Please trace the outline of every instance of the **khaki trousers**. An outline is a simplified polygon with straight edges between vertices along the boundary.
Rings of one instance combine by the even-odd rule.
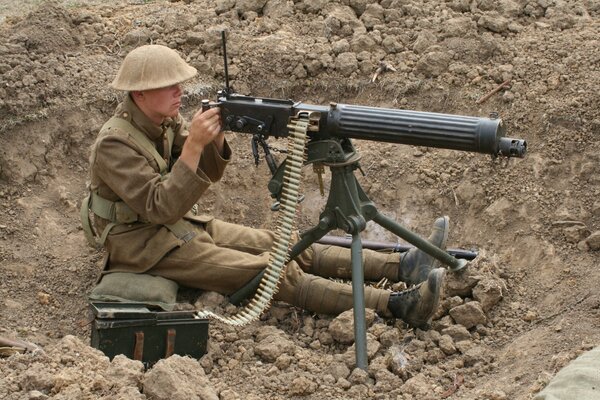
[[[215,219],[197,228],[197,236],[189,243],[171,252],[146,273],[162,276],[175,281],[181,285],[229,295],[244,286],[261,271],[267,267],[270,249],[275,237],[274,233],[268,230],[249,228]],[[351,278],[351,262],[350,249],[318,244],[314,244],[289,263],[280,282],[279,292],[273,298],[316,313],[336,315],[353,307],[352,285],[332,281],[324,278]],[[365,280],[377,281],[385,277],[393,281],[398,280],[398,267],[400,255],[396,253],[382,253],[364,249],[363,254]],[[389,291],[365,286],[365,307],[374,309],[382,315],[389,316],[388,305]]]

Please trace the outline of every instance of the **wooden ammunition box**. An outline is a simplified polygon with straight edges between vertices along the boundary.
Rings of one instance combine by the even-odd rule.
[[[147,368],[162,358],[166,358],[173,354],[188,356],[199,359],[206,353],[208,337],[208,319],[199,318],[193,311],[159,311],[151,309],[144,305],[124,303],[105,303],[93,302],[89,304],[94,317],[91,330],[91,346],[102,351],[111,359],[118,354],[122,354],[132,359],[142,361]]]

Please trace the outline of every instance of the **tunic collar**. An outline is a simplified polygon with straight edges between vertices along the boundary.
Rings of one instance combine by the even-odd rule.
[[[161,138],[166,129],[172,122],[172,118],[166,118],[162,125],[157,125],[146,116],[137,106],[130,96],[131,95],[127,95],[123,102],[119,104],[116,110],[115,115],[127,120],[131,123],[138,129],[149,137],[150,139],[155,140]]]

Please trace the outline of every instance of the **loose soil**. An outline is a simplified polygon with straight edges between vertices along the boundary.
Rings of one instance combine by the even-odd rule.
[[[600,1],[456,0],[437,2],[422,0],[256,0],[59,2],[1,0],[0,13],[0,336],[34,343],[43,350],[0,357],[0,397],[6,399],[367,399],[528,399],[541,390],[562,366],[585,350],[600,344],[599,316],[600,180]],[[528,155],[522,159],[495,159],[483,154],[356,140],[364,174],[359,180],[380,211],[425,237],[437,215],[451,216],[450,248],[476,249],[480,254],[462,275],[449,274],[446,294],[430,332],[412,331],[400,321],[383,320],[368,312],[369,371],[355,370],[350,317],[316,315],[277,303],[259,321],[241,329],[211,322],[208,354],[200,360],[173,355],[145,371],[141,363],[119,356],[112,361],[89,345],[90,325],[87,297],[99,274],[103,253],[87,246],[80,227],[78,207],[85,193],[89,147],[121,96],[108,87],[125,53],[139,45],[156,42],[176,49],[201,73],[186,86],[184,114],[189,117],[203,98],[214,99],[224,80],[219,31],[227,29],[231,85],[240,93],[324,105],[333,102],[476,116],[500,115],[509,136],[528,140]],[[255,167],[248,136],[229,133],[235,157],[225,175],[200,202],[201,209],[227,221],[271,229],[277,221],[266,186],[269,173],[265,163]],[[327,198],[320,197],[316,175],[306,167],[303,184],[305,198],[297,219],[299,230],[313,226]],[[203,293],[194,305],[232,314],[236,309],[217,294]],[[367,240],[396,241],[390,234],[370,224],[362,236]],[[373,78],[381,61],[394,68]],[[481,98],[504,82],[509,83],[483,102]],[[272,140],[273,147],[284,148],[283,140]]]

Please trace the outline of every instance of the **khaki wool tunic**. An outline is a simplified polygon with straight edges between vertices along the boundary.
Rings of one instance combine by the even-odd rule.
[[[107,200],[125,202],[138,216],[138,222],[113,226],[104,244],[108,254],[107,273],[114,272],[146,273],[171,279],[184,286],[222,293],[228,295],[241,288],[268,265],[269,251],[275,237],[274,232],[227,223],[209,216],[193,216],[188,212],[199,200],[212,183],[220,180],[231,157],[231,150],[226,142],[222,155],[214,144],[207,146],[202,154],[197,170],[193,171],[178,158],[187,134],[185,122],[181,116],[166,120],[162,126],[157,126],[142,113],[128,95],[115,111],[115,116],[125,119],[152,141],[169,166],[169,175],[162,177],[157,163],[152,155],[119,129],[112,128],[110,132],[101,132],[92,149],[91,164],[91,189]],[[318,313],[335,314],[353,308],[352,286],[323,278],[351,278],[350,249],[314,244],[287,265],[275,299]],[[399,253],[388,254],[363,249],[364,279],[376,281],[385,277],[394,281],[398,280]],[[365,287],[365,305],[388,317],[389,291]],[[164,225],[179,222],[185,215],[185,227],[196,236],[186,242],[178,238]],[[171,155],[166,144],[166,130],[170,127],[175,133]],[[109,222],[95,215],[94,222],[97,232],[101,233]]]

